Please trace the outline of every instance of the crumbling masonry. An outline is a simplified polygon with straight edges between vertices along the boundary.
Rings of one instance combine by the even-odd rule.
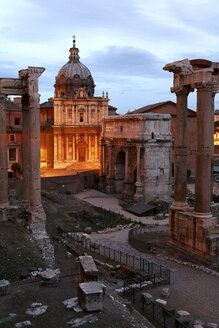
[[[54,251],[45,229],[45,221],[46,217],[41,202],[40,160],[40,114],[38,84],[38,79],[45,69],[41,67],[28,67],[28,69],[19,71],[19,78],[1,78],[0,81],[0,221],[6,221],[8,217],[8,213],[10,208],[8,193],[8,176],[7,153],[7,137],[6,114],[6,107],[5,103],[8,95],[17,95],[22,96],[22,111],[23,117],[22,140],[22,167],[23,179],[22,204],[29,214],[30,220],[30,228],[38,244],[42,251],[42,256],[49,266],[54,266]]]

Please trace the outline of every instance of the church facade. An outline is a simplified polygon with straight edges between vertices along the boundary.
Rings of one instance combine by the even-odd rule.
[[[80,62],[79,51],[75,44],[75,40],[73,40],[73,46],[70,50],[69,60],[59,71],[54,85],[55,89],[54,99],[41,105],[41,167],[52,167],[56,169],[63,168],[70,168],[76,164],[81,165],[85,163],[91,167],[96,168],[100,168],[100,148],[101,124],[103,117],[109,116],[108,93],[104,94],[100,97],[94,97],[94,92],[95,86],[92,75],[87,67]],[[54,108],[53,115],[49,115],[50,108]],[[116,112],[111,109],[113,115]]]

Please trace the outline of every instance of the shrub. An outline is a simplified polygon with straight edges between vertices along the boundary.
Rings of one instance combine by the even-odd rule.
[[[11,169],[13,172],[14,173],[21,173],[21,168],[19,163],[16,162],[11,165]]]

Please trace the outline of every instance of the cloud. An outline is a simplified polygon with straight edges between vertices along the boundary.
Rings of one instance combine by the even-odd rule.
[[[162,67],[164,66],[164,62],[155,55],[146,50],[138,48],[132,47],[123,47],[109,46],[103,51],[95,51],[86,59],[86,63],[90,68],[93,67],[96,74],[103,74],[113,76],[126,76],[151,77],[155,78],[162,74]]]

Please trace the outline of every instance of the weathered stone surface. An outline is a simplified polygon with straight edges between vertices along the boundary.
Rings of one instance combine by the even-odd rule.
[[[40,273],[42,280],[41,284],[43,285],[47,285],[56,286],[58,284],[59,280],[60,273],[60,269],[55,269],[55,270],[48,268],[46,270]]]
[[[7,295],[9,290],[10,284],[11,283],[7,280],[3,279],[4,280],[0,280],[0,295]]]
[[[24,322],[20,322],[15,324],[15,328],[20,328],[24,327],[31,326],[31,322],[29,321],[22,321]]]
[[[218,327],[217,323],[207,323],[206,326],[208,328],[217,328]]]
[[[44,314],[47,310],[48,306],[46,305],[42,305],[42,303],[32,303],[30,307],[27,309],[25,313],[29,315],[32,315],[33,317],[38,316]]]
[[[177,312],[176,310],[176,316],[181,322],[185,322],[186,320],[186,322],[190,320],[191,318],[190,313],[186,311],[182,310],[178,310]]]
[[[103,302],[105,294],[105,288],[104,284],[99,282],[93,281],[90,282],[80,283],[78,289],[78,301],[83,310],[90,312],[91,311],[103,310]]]
[[[63,303],[66,307],[67,309],[72,308],[74,308],[72,309],[76,312],[81,312],[83,311],[81,307],[79,306],[78,301],[78,297],[73,297],[75,298],[68,299],[64,301],[63,302]]]
[[[79,256],[80,267],[80,271],[81,281],[83,282],[94,281],[98,280],[98,270],[92,256]]]
[[[166,306],[167,305],[167,301],[166,301],[162,299],[156,299],[155,302],[160,305],[162,306]]]
[[[168,298],[170,293],[169,292],[169,288],[163,288],[161,293],[161,297],[165,298],[166,300]]]
[[[88,315],[82,318],[73,319],[67,322],[67,324],[71,326],[73,328],[79,327],[87,323],[95,323],[98,319],[95,315],[91,314],[92,315]]]
[[[192,326],[195,328],[204,328],[204,326],[200,324],[197,324]]]
[[[142,293],[142,297],[144,300],[146,304],[148,304],[152,302],[153,300],[153,296],[149,293]]]

